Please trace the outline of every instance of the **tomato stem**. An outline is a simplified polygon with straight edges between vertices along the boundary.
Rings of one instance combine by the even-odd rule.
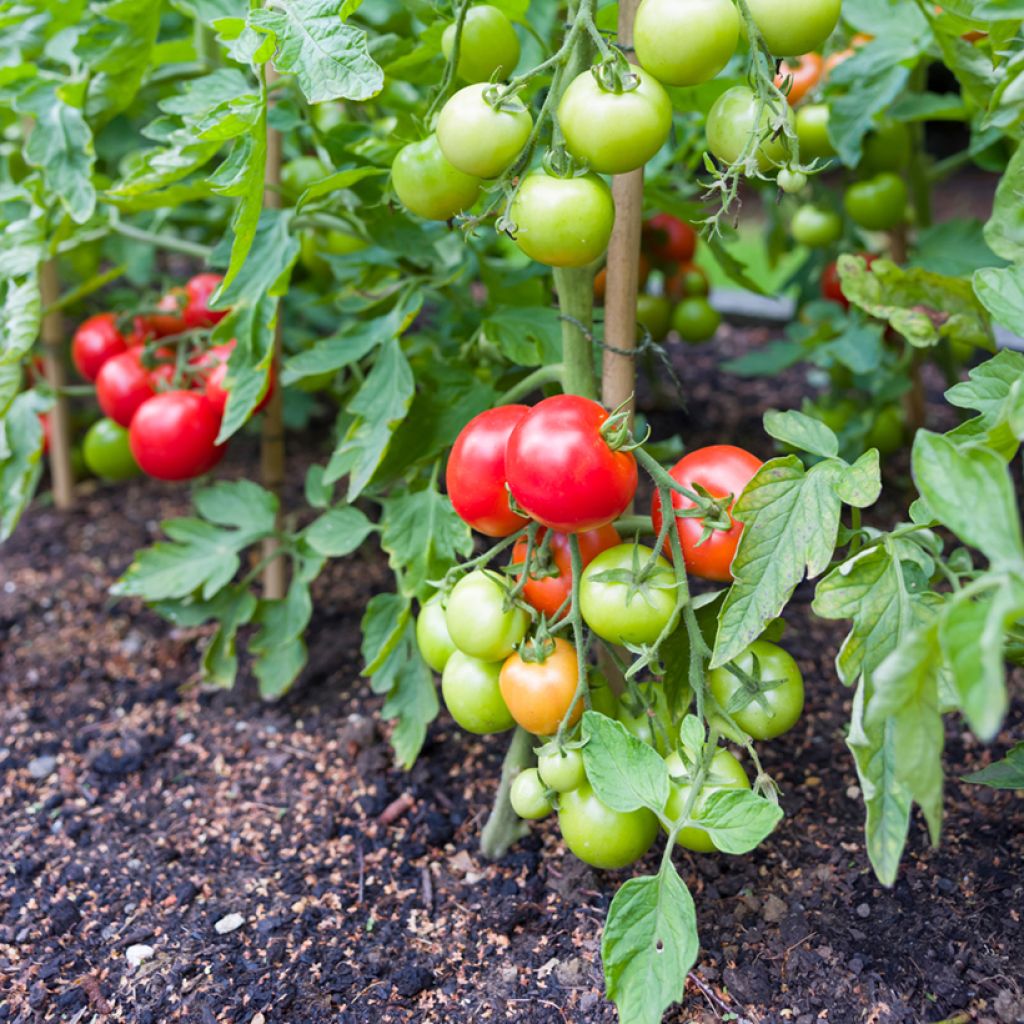
[[[510,790],[515,778],[524,770],[536,764],[533,737],[522,728],[517,726],[514,732],[503,762],[500,782],[491,814],[481,833],[480,848],[483,856],[492,860],[500,859],[514,843],[528,834],[529,826],[517,816],[510,803]]]
[[[499,396],[493,405],[498,406],[515,403],[526,397],[546,384],[555,383],[561,384],[564,390],[565,367],[561,362],[547,366],[543,366],[532,372]]]

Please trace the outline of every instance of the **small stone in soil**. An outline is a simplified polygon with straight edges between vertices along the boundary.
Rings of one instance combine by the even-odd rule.
[[[128,947],[125,952],[125,956],[128,963],[134,968],[138,968],[141,964],[150,959],[155,955],[155,950],[152,946],[144,944],[136,944]]]
[[[244,918],[241,914],[233,913],[225,916],[218,920],[214,926],[216,933],[222,935],[230,933],[241,927],[244,923]]]
[[[29,762],[28,767],[29,774],[35,779],[40,781],[50,776],[56,768],[57,760],[55,756],[51,755],[44,755],[33,759]]]
[[[856,913],[858,917],[865,919],[869,917],[871,913],[870,906],[866,903],[862,903],[856,907]]]

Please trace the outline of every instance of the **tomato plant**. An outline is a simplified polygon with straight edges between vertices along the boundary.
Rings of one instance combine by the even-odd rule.
[[[709,677],[709,688],[719,705],[740,728],[756,739],[763,740],[773,739],[791,729],[799,718],[804,706],[804,685],[802,675],[794,659],[784,649],[766,641],[757,641],[729,665],[713,670]]]

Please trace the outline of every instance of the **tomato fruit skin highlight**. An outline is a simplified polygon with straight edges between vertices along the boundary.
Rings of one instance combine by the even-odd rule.
[[[672,306],[668,299],[660,296],[640,294],[637,301],[637,322],[648,331],[655,342],[661,342],[666,336],[671,326]]]
[[[528,732],[538,736],[553,736],[573,702],[578,683],[578,660],[574,646],[566,640],[559,638],[554,641],[555,649],[541,662],[527,662],[517,653],[513,653],[503,664],[500,674],[501,693],[506,705],[516,722]],[[584,709],[583,699],[576,703],[569,725],[578,721]]]
[[[730,517],[735,501],[762,465],[761,461],[745,450],[733,446],[719,445],[696,450],[679,461],[669,473],[674,479],[692,490],[697,482],[716,498],[724,498],[731,493],[735,499],[729,509]],[[720,582],[729,582],[733,579],[730,567],[744,527],[734,520],[729,531],[715,531],[703,544],[699,544],[703,528],[702,519],[675,517],[686,569],[697,577]],[[662,520],[661,497],[655,492],[652,504],[652,518],[655,531],[660,531]],[[677,492],[672,492],[673,509],[682,510],[694,507],[692,500]]]
[[[506,471],[510,491],[521,509],[544,526],[562,533],[575,533],[596,529],[614,521],[629,505],[636,491],[638,475],[635,457],[629,452],[612,450],[599,431],[609,416],[598,402],[573,395],[558,395],[541,401],[520,421],[510,436],[506,456]]]
[[[515,243],[527,256],[545,265],[556,267],[585,267],[606,253],[614,224],[615,209],[611,191],[605,182],[594,173],[571,178],[557,178],[542,170],[536,170],[525,178],[512,205],[511,216],[516,226]]]
[[[586,778],[583,758],[579,749],[567,749],[560,752],[554,744],[539,754],[537,770],[541,779],[545,785],[559,793],[565,793],[577,788],[586,782]]]
[[[491,5],[481,4],[470,8],[464,22],[456,73],[460,79],[468,83],[488,82],[497,74],[498,78],[509,78],[520,60],[520,43],[512,23],[501,10]],[[456,26],[451,23],[442,34],[442,52],[447,61],[454,51]]]
[[[88,381],[93,382],[107,360],[126,351],[128,346],[127,341],[118,329],[115,313],[109,312],[95,315],[82,322],[75,331],[72,342],[72,358],[76,368],[81,376]]]
[[[791,221],[790,230],[795,241],[802,245],[812,248],[826,248],[832,245],[842,237],[843,223],[841,216],[833,211],[809,204],[799,207]]]
[[[129,437],[132,454],[144,472],[155,478],[168,481],[191,479],[207,472],[219,462],[226,449],[215,444],[222,419],[204,395],[179,390],[161,393],[149,399],[140,406],[132,420]]]
[[[449,456],[445,477],[447,493],[457,514],[473,529],[487,536],[498,538],[508,536],[525,526],[528,521],[511,510],[506,485],[506,452],[510,435],[530,410],[528,406],[513,404],[488,410],[475,417],[461,430]]]
[[[569,850],[583,862],[598,868],[610,870],[628,866],[646,854],[657,838],[658,820],[650,810],[643,808],[630,812],[621,812],[611,809],[598,798],[589,784],[584,785],[565,793],[560,797],[558,819],[562,836]]]
[[[588,69],[573,80],[564,93],[558,107],[558,119],[570,154],[599,174],[625,174],[644,165],[659,151],[668,139],[672,123],[672,104],[662,85],[648,72],[637,70],[638,86],[634,89],[617,93],[605,89]]]
[[[770,52],[777,57],[796,57],[819,49],[832,33],[838,23],[841,11],[841,0],[748,0],[749,10]]]
[[[525,106],[517,101],[511,101],[496,109],[487,102],[486,95],[493,87],[486,83],[466,86],[449,99],[442,110],[437,124],[436,133],[439,146],[450,163],[463,173],[484,179],[497,178],[510,166],[526,144],[533,126],[533,119]]]
[[[634,24],[634,45],[638,63],[663,83],[675,86],[693,86],[710,80],[723,69],[737,49],[740,33],[740,16],[731,0],[643,0],[638,10]]]
[[[797,111],[795,117],[795,126],[800,147],[801,160],[807,161],[814,159],[829,159],[836,155],[835,151],[828,133],[830,117],[830,108],[824,103],[802,105]]]
[[[446,221],[472,207],[478,199],[481,188],[481,179],[461,172],[444,156],[435,134],[421,141],[406,145],[396,156],[392,165],[392,184],[400,200],[409,211],[427,220]]]
[[[530,621],[526,611],[517,606],[505,611],[504,602],[509,589],[503,578],[490,570],[475,570],[462,578],[448,596],[445,609],[446,624],[450,638],[457,648],[464,653],[489,662],[499,662],[510,656],[516,646],[525,637]]]
[[[442,674],[442,693],[446,707],[457,724],[466,731],[478,735],[503,732],[513,727],[515,723],[502,698],[499,683],[500,663],[484,661],[457,650],[449,657]]]

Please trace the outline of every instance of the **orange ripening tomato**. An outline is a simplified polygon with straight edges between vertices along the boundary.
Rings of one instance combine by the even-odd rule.
[[[793,61],[782,60],[775,81],[776,86],[781,88],[788,77],[793,80],[787,98],[790,106],[795,106],[811,92],[821,80],[824,70],[824,59],[818,53],[808,53]]]
[[[605,299],[607,288],[607,268],[602,268],[595,277],[594,286],[595,300],[602,303]],[[650,262],[646,255],[641,252],[638,268],[638,292],[642,291],[650,274],[651,268]]]
[[[553,651],[541,662],[524,661],[519,653],[514,653],[503,663],[499,678],[501,694],[510,713],[518,725],[534,735],[547,736],[555,734],[573,702],[578,684],[579,663],[574,645],[563,639],[555,639]],[[574,724],[581,716],[584,704],[582,700],[576,704],[570,724]]]

